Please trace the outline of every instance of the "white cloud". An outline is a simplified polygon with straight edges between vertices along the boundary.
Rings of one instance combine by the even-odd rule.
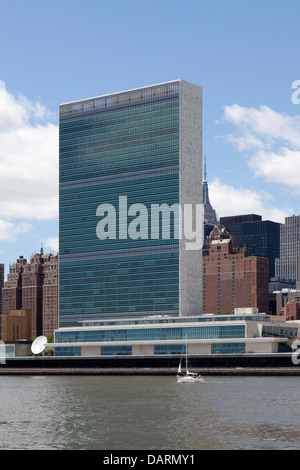
[[[246,108],[235,104],[231,106],[225,106],[223,119],[235,125],[241,142],[244,138],[246,142],[249,137],[257,140],[257,145],[261,145],[268,146],[273,145],[280,140],[293,148],[300,148],[300,117],[296,116],[291,116],[277,112],[266,106],[261,106],[257,109],[252,107]]]
[[[27,233],[32,231],[32,226],[30,223],[26,222],[13,222],[4,220],[0,220],[0,241],[16,242],[17,236],[21,233]]]
[[[248,162],[250,167],[252,168],[257,176],[263,176],[267,181],[282,184],[300,191],[300,150],[292,150],[287,148],[283,148],[279,154],[274,151],[268,151],[260,150],[255,153]]]
[[[15,96],[7,91],[4,83],[0,81],[0,217],[9,220],[21,219],[26,220],[50,220],[56,218],[58,213],[58,126],[51,122],[52,117],[45,107],[37,102],[32,102],[20,94]]]
[[[43,243],[47,249],[48,248],[53,252],[58,252],[59,244],[58,237],[50,237],[46,239],[43,242]]]
[[[227,216],[247,214],[256,214],[261,215],[264,220],[270,220],[283,223],[286,216],[291,212],[291,208],[274,208],[272,204],[272,196],[265,191],[257,191],[253,189],[238,188],[231,185],[222,183],[219,179],[215,178],[209,185],[210,193],[210,200],[212,205],[216,211],[218,216],[224,217]]]
[[[226,141],[234,145],[237,150],[246,154],[249,167],[253,170],[255,175],[265,178],[269,182],[282,184],[300,193],[300,116],[291,116],[279,113],[266,106],[261,106],[257,109],[253,108],[245,108],[236,104],[232,106],[225,106],[223,120],[234,125],[234,133],[223,136]]]

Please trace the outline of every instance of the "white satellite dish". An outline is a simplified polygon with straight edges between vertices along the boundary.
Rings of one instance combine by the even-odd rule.
[[[47,338],[44,336],[38,336],[33,342],[31,346],[31,350],[33,354],[38,354],[40,353],[46,348],[47,344]]]

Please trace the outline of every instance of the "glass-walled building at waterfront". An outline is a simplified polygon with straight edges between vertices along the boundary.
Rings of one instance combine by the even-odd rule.
[[[91,321],[83,322],[81,327],[62,328],[55,334],[55,355],[60,356],[104,356],[111,355],[154,356],[168,354],[184,354],[188,345],[188,354],[194,355],[205,354],[277,353],[279,344],[286,342],[287,338],[283,336],[264,334],[263,327],[270,324],[270,316],[257,314],[244,314],[242,315],[204,315],[196,317],[178,317],[164,316],[139,319]]]
[[[85,321],[98,321],[104,318],[113,319],[138,318],[154,315],[201,315],[202,259],[201,249],[186,249],[186,240],[178,236],[178,224],[180,220],[177,206],[202,204],[202,88],[180,80],[166,83],[60,105],[59,114],[59,175],[60,180],[59,223],[59,328],[82,327]],[[152,209],[164,206],[167,211],[154,221]]]

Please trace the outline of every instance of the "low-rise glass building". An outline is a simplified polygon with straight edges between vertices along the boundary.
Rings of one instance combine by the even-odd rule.
[[[196,317],[174,317],[168,316],[148,317],[139,319],[88,321],[83,321],[81,327],[61,328],[55,332],[55,356],[98,356],[115,355],[152,356],[166,354],[184,354],[188,346],[188,354],[216,354],[267,353],[278,352],[278,344],[287,340],[283,337],[264,336],[262,325],[270,323],[270,317],[266,315],[248,314],[244,315],[203,315]]]

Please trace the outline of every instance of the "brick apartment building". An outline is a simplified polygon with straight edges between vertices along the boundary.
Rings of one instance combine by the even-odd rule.
[[[42,249],[40,254],[35,254],[31,257],[29,262],[21,255],[15,264],[10,265],[8,274],[2,292],[2,315],[10,315],[11,311],[25,310],[31,312],[32,324],[32,336],[46,335],[53,334],[54,330],[57,326],[58,322],[57,318],[58,314],[58,256],[51,254],[43,254]]]
[[[4,264],[0,264],[0,316],[2,312],[2,289],[4,286]]]
[[[274,293],[276,297],[276,314],[279,316],[284,316],[287,321],[300,320],[300,289],[292,289],[284,288],[279,290]]]
[[[203,314],[210,313],[216,314],[233,313],[235,308],[241,308],[257,307],[259,312],[265,313],[269,313],[268,283],[269,279],[269,259],[255,256],[248,256],[248,252],[246,244],[242,249],[235,247],[233,239],[225,228],[220,228],[216,226],[207,237],[205,249],[203,251]]]
[[[42,298],[43,326],[42,330],[44,335],[47,336],[54,333],[54,331],[58,326],[58,256],[50,255],[49,256],[48,260],[44,263],[43,268],[43,289]]]

